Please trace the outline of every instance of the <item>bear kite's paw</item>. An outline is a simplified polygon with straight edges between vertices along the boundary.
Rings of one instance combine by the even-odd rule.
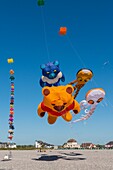
[[[72,111],[76,114],[78,114],[78,110],[74,110]]]
[[[45,113],[46,112],[41,112],[40,115],[40,117],[44,117]]]

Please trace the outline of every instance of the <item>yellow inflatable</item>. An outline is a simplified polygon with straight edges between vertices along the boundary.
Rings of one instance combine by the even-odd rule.
[[[74,110],[72,111],[76,114],[80,112],[80,106],[78,102],[76,101],[72,95],[74,89],[72,85],[68,85],[64,86],[55,86],[49,87],[47,86],[42,89],[42,93],[44,97],[42,102],[40,103],[38,107],[37,112],[40,117],[43,117],[45,114],[46,111],[48,114],[48,123],[50,124],[54,124],[58,117],[60,116],[66,121],[71,121],[72,119],[72,113],[71,115],[70,110]]]

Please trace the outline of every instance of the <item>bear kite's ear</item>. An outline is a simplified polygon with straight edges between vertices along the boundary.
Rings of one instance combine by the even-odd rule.
[[[70,94],[72,94],[74,90],[72,86],[70,85],[68,85],[66,89],[66,92]]]
[[[59,66],[59,62],[58,61],[54,61],[53,63],[55,66]]]
[[[43,69],[47,66],[44,64],[43,64],[39,66],[41,67],[39,68]]]
[[[49,89],[45,87],[43,90],[43,92],[42,92],[44,96],[48,96],[50,94],[50,90]]]

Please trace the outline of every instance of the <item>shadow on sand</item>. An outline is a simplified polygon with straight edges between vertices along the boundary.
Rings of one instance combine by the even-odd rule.
[[[72,152],[68,153],[58,152],[61,154],[69,156],[78,156],[83,155],[83,154]]]
[[[59,153],[64,155],[45,155],[45,154],[40,156],[39,158],[34,158],[31,160],[40,161],[55,161],[60,159],[65,160],[76,160],[74,161],[80,160],[84,160],[87,158],[80,157],[76,157],[83,154],[73,153],[68,153],[70,154],[64,153]],[[65,155],[67,156],[62,156]]]

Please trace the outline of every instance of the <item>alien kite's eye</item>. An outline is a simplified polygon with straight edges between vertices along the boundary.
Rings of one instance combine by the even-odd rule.
[[[46,72],[48,74],[51,72]]]
[[[55,73],[57,70],[54,70]]]
[[[103,99],[104,98],[99,98],[97,101],[97,103],[101,102]]]
[[[94,101],[93,100],[89,100],[88,103],[90,104],[94,104]]]

